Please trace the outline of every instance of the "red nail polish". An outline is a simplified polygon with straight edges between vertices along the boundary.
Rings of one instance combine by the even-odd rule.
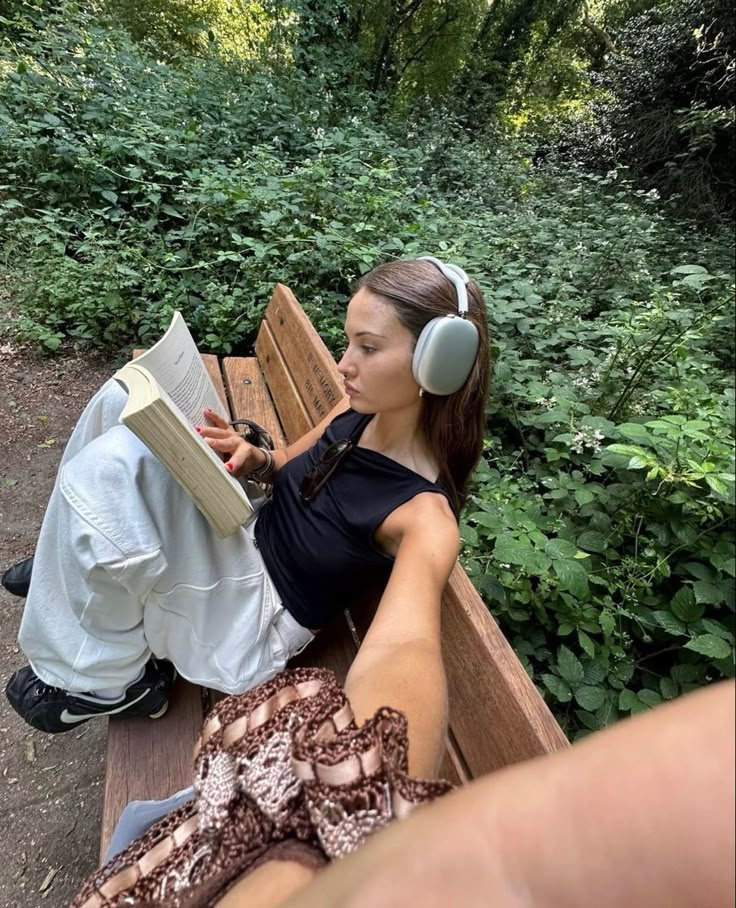
[[[196,426],[195,429],[198,433],[201,433],[202,430],[201,429],[199,426]]]
[[[229,462],[225,464],[225,468],[229,471],[232,471],[233,467],[231,463],[230,464]]]

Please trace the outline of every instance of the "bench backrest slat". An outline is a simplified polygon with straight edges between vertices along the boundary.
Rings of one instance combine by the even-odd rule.
[[[568,742],[516,655],[462,568],[457,564],[443,598],[442,625],[443,656],[447,671],[452,730],[473,777],[531,757],[565,748]]]
[[[266,322],[289,370],[296,390],[314,425],[323,419],[344,396],[344,382],[337,369],[334,359],[314,328],[291,291],[283,285],[278,283],[265,314]]]
[[[283,354],[275,340],[269,324],[264,321],[261,326],[255,347],[259,363],[268,375],[268,384],[286,436],[291,441],[298,439],[312,428],[315,422],[304,404]]]

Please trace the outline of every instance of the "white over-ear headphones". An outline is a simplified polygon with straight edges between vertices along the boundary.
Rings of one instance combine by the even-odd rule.
[[[431,262],[453,283],[457,295],[458,315],[448,315],[432,319],[424,327],[417,341],[413,356],[412,367],[414,379],[422,390],[438,396],[447,396],[459,390],[467,379],[475,362],[479,345],[479,335],[476,326],[466,318],[468,310],[467,285],[469,281],[467,274],[459,266],[444,263],[432,256],[420,256],[419,259]]]

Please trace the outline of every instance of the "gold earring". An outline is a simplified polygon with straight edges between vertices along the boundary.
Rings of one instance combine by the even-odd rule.
[[[419,392],[419,396],[420,398],[424,396],[424,388],[420,387]]]

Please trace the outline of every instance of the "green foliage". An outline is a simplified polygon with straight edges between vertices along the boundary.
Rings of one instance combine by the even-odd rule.
[[[520,260],[499,262],[489,299],[497,353],[487,450],[463,532],[468,571],[536,680],[570,732],[599,729],[623,712],[638,712],[708,679],[733,674],[734,613],[734,407],[732,351],[713,352],[733,332],[732,281],[725,258],[714,274],[701,265],[671,265],[665,250],[675,251],[678,242],[648,204],[638,207],[629,193],[600,196],[605,187],[585,176],[563,191],[569,177],[556,179],[555,212],[537,185],[524,219],[515,218],[513,236]]]
[[[155,61],[117,30],[102,27],[88,14],[67,6],[49,20],[53,28],[33,34],[16,56],[0,87],[0,225],[9,258],[24,263],[22,335],[53,349],[64,332],[76,338],[115,344],[151,342],[176,307],[182,309],[198,337],[214,350],[227,351],[251,339],[262,309],[244,313],[243,300],[265,299],[275,274],[301,284],[306,261],[315,264],[314,251],[323,259],[323,272],[344,273],[367,228],[356,227],[353,241],[340,235],[340,214],[370,179],[398,209],[395,168],[383,169],[382,135],[367,127],[349,134],[337,124],[349,118],[350,88],[344,91],[338,108],[326,78],[306,84],[294,74],[275,87],[268,73],[253,73],[245,87],[243,71],[225,66],[216,55],[174,66]],[[383,207],[379,193],[371,207]]]
[[[582,734],[734,670],[733,266],[731,237],[704,234],[672,220],[655,197],[617,175],[597,176],[572,167],[533,167],[530,147],[493,126],[466,128],[449,110],[422,101],[403,123],[378,115],[380,100],[347,79],[337,50],[329,65],[318,53],[312,78],[303,79],[310,45],[323,48],[331,4],[291,21],[293,62],[273,70],[224,62],[216,40],[202,56],[163,63],[123,31],[68,3],[44,15],[47,28],[33,28],[33,17],[15,31],[0,60],[0,234],[18,291],[19,335],[53,351],[65,336],[114,348],[155,341],[176,307],[183,312],[204,350],[247,352],[275,281],[293,285],[332,351],[340,352],[344,307],[353,277],[386,259],[432,252],[460,263],[479,278],[488,298],[494,353],[493,391],[488,406],[488,444],[461,529],[466,568],[546,698],[571,734]]]
[[[676,198],[682,211],[708,218],[717,210],[729,217],[734,205],[732,163],[735,149],[734,88],[736,77],[736,24],[731,3],[724,0],[668,0],[631,17],[614,29],[615,51],[606,55],[599,71],[590,73],[596,96],[586,107],[583,115],[565,119],[554,128],[564,153],[603,172],[624,165],[638,178],[659,190],[664,195]]]

